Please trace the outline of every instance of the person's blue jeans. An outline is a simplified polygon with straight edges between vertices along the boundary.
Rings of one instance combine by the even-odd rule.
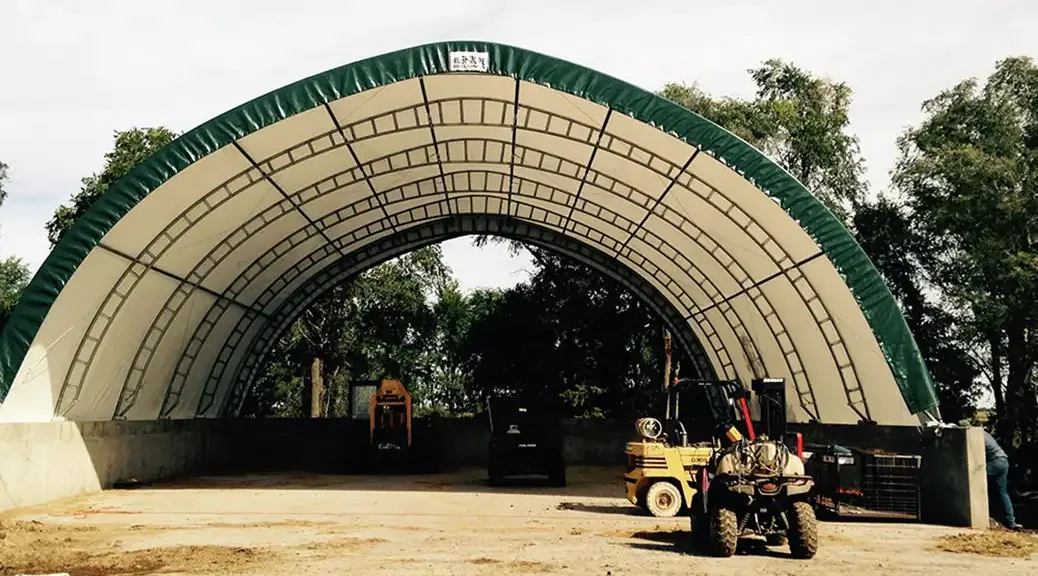
[[[1003,511],[1003,521],[1004,525],[1010,528],[1016,526],[1014,511],[1008,492],[1007,485],[1007,480],[1009,469],[1009,461],[1005,458],[997,458],[987,463],[987,473],[989,496],[989,501],[993,504],[999,504]]]

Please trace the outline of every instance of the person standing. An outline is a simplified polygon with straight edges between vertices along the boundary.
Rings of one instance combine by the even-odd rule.
[[[1000,503],[1002,510],[1002,522],[1009,530],[1020,530],[1021,526],[1016,523],[1013,506],[1008,493],[1007,484],[1009,468],[1009,461],[1005,452],[994,438],[986,429],[982,428],[985,440],[986,462],[989,497],[989,501]]]

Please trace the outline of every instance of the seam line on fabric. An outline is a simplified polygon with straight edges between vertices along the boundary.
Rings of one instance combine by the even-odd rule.
[[[583,189],[587,181],[587,178],[593,164],[602,140],[606,133],[606,130],[612,115],[613,109],[610,105],[608,108],[597,138],[582,176],[581,181],[566,220],[562,223],[561,228],[564,231],[568,230],[569,225],[572,221],[572,217],[574,213],[576,206],[580,200]]]
[[[396,224],[390,215],[384,203],[375,189],[371,180],[354,149],[350,140],[346,135],[344,130],[327,102],[323,105],[333,123],[336,127],[354,161],[361,173],[374,199],[381,209],[387,221],[394,232],[397,232]]]
[[[242,147],[237,140],[231,142],[239,152],[255,169],[259,171],[263,179],[265,180],[281,194],[283,198],[289,202],[293,207],[325,240],[331,246],[341,255],[345,256],[341,249],[335,244],[320,226],[307,214],[302,210],[301,205],[297,204],[274,179],[270,177]]]
[[[447,210],[447,215],[450,216],[454,213],[450,205],[450,197],[448,191],[442,159],[440,153],[432,117],[431,113],[431,109],[424,80],[425,76],[419,76],[419,82],[424,103],[427,115],[427,119],[432,141],[434,153],[435,153],[445,200],[445,206]]]
[[[791,270],[798,268],[820,257],[825,256],[825,251],[818,251],[812,255],[799,261],[791,266],[780,270],[758,281],[723,298],[723,299],[695,312],[685,319],[691,319],[697,316],[701,316],[710,311],[724,304],[729,302],[739,296],[745,294],[752,289],[757,288],[779,277],[784,275]]]
[[[678,177],[685,172],[701,151],[701,149],[697,147],[686,162],[682,166],[676,175],[672,178],[663,192],[658,199],[656,199],[641,220],[637,226],[633,229],[628,237],[616,252],[617,257],[621,256],[631,240],[636,236],[637,232],[641,230],[648,219],[662,202],[675,185]]]
[[[157,266],[152,265],[149,269],[166,277],[191,286],[198,290],[216,298],[230,303],[264,317],[269,317],[267,314],[248,305],[226,296],[197,283],[192,282],[168,271],[162,269]],[[119,250],[109,246],[102,242],[98,242],[97,246],[108,252],[134,263],[144,265],[140,261]]]

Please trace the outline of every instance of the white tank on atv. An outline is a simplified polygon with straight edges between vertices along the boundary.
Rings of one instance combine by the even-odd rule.
[[[803,475],[805,471],[803,461],[794,454],[781,442],[761,437],[755,440],[739,442],[728,447],[723,450],[714,472],[718,475],[757,475],[766,476],[771,475],[778,476]]]

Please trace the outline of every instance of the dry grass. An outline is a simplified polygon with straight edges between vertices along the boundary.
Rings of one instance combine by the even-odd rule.
[[[1012,532],[1001,530],[989,530],[991,531],[965,533],[939,538],[936,545],[937,549],[946,552],[980,555],[984,556],[1025,558],[1038,553],[1038,537],[1032,534]]]

